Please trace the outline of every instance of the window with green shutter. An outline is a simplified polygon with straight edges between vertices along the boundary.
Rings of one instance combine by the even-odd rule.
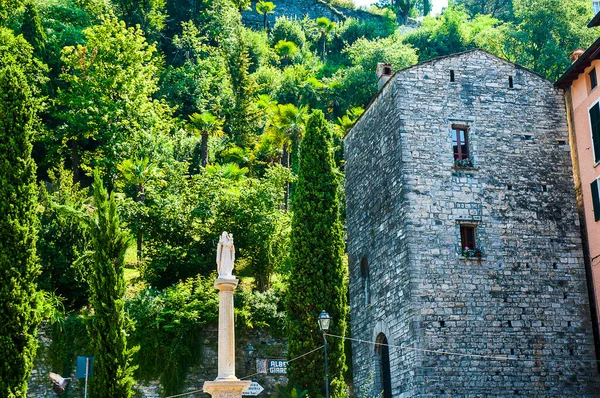
[[[592,132],[592,137],[594,153],[594,162],[600,162],[600,104],[596,103],[589,111],[590,115],[590,119]]]
[[[592,197],[594,216],[595,221],[599,221],[600,219],[600,193],[598,179],[595,179],[591,184]]]

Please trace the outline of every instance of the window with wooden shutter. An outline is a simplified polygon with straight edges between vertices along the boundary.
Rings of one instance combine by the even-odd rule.
[[[468,250],[476,248],[475,233],[475,225],[461,225],[460,227],[461,241],[461,245],[463,250]]]
[[[592,142],[593,146],[594,162],[600,162],[600,104],[596,103],[589,111],[590,115],[591,128],[592,132]]]
[[[455,160],[460,160],[469,159],[469,152],[468,133],[466,128],[453,128],[452,132],[453,152]]]
[[[595,222],[600,220],[600,193],[598,179],[593,181],[591,185],[592,196],[593,208]]]

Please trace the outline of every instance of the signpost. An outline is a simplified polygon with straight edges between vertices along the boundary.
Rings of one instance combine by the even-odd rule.
[[[247,390],[246,390],[242,392],[242,396],[256,396],[260,394],[265,389],[257,382],[252,382]]]
[[[267,374],[276,375],[283,375],[287,374],[287,360],[283,359],[266,359],[267,366]]]
[[[87,390],[88,378],[93,377],[93,364],[94,356],[77,356],[76,377],[79,378],[85,378],[84,398],[87,398]]]

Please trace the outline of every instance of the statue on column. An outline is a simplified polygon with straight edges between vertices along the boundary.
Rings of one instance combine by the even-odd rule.
[[[216,259],[217,265],[217,270],[220,278],[229,279],[233,278],[233,272],[235,257],[235,249],[234,245],[233,236],[227,232],[223,232],[219,240],[217,251],[217,255]]]

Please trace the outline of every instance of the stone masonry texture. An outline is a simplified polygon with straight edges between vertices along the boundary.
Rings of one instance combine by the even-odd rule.
[[[397,72],[345,138],[347,220],[352,338],[373,341],[384,334],[388,340],[392,397],[600,397],[598,368],[595,361],[589,306],[573,182],[563,93],[538,75],[479,49],[429,61]],[[377,397],[381,391],[380,361],[372,344],[353,342],[354,387],[358,395]],[[468,126],[473,168],[455,169],[452,148],[452,125]],[[475,225],[477,246],[483,250],[482,259],[462,257],[460,225]],[[441,352],[482,355],[460,356]],[[454,70],[455,82],[450,81],[450,70]]]

